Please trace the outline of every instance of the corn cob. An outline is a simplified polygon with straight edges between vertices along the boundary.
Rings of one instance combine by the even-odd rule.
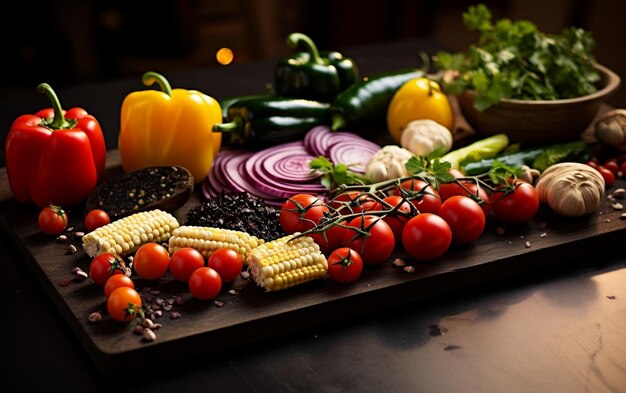
[[[204,258],[208,259],[217,249],[224,248],[232,249],[242,255],[244,263],[247,263],[247,257],[250,251],[255,248],[264,243],[264,240],[260,239],[245,232],[219,228],[196,226],[182,226],[173,231],[172,236],[169,241],[169,250],[172,254],[180,248],[190,247],[200,251]]]
[[[141,212],[120,219],[97,229],[85,235],[82,239],[82,245],[87,254],[92,257],[105,252],[110,252],[122,256],[130,254],[136,251],[141,245],[152,242],[157,243],[167,241],[170,237],[173,230],[179,227],[179,224],[175,217],[168,213],[158,209]]]
[[[327,260],[311,237],[305,236],[294,239],[294,234],[264,244],[251,251],[248,258],[249,270],[256,283],[267,291],[275,291],[288,288],[311,280],[324,277],[328,269]]]

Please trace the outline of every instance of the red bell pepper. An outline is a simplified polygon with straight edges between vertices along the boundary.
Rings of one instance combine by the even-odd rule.
[[[39,111],[33,115],[29,114],[22,115],[15,120],[6,139],[5,148],[6,166],[10,188],[17,201],[23,204],[34,204],[40,208],[53,204],[65,207],[73,206],[85,201],[95,188],[104,170],[106,155],[105,139],[98,121],[83,109],[78,107],[66,111],[62,109],[56,94],[48,84],[43,83],[38,86],[38,92],[47,95],[53,107]]]

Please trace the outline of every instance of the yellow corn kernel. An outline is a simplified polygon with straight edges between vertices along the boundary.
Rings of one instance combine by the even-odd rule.
[[[186,247],[190,247],[199,251],[205,259],[209,259],[213,252],[221,248],[228,248],[237,252],[242,256],[244,263],[247,263],[247,258],[250,251],[264,243],[264,240],[251,235],[245,232],[219,228],[195,226],[181,226],[172,232],[172,236],[169,240],[169,251],[172,254],[179,249]]]
[[[248,256],[248,263],[250,272],[257,285],[262,287],[267,291],[275,291],[288,288],[315,279],[322,278],[326,275],[328,268],[327,260],[311,237],[305,236],[294,239],[294,234],[264,244],[252,250]]]
[[[82,245],[84,249],[89,256],[93,257],[105,252],[110,252],[121,256],[128,255],[134,252],[142,245],[151,242],[159,243],[167,241],[170,237],[172,231],[179,227],[179,224],[175,217],[169,213],[158,209],[148,211],[140,212],[120,219],[97,229],[83,236],[82,241]]]

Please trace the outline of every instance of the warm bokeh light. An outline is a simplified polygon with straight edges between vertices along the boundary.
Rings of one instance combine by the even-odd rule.
[[[230,64],[233,60],[234,56],[233,51],[229,48],[222,48],[217,51],[216,56],[217,62],[223,65],[227,65]]]

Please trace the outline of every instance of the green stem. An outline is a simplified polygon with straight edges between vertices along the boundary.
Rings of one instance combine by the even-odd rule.
[[[165,77],[158,73],[151,71],[147,71],[142,77],[142,83],[146,86],[150,86],[156,83],[160,86],[161,90],[169,96],[172,96],[172,91],[171,86]]]
[[[316,46],[311,38],[301,33],[291,33],[287,38],[287,45],[292,48],[296,48],[299,43],[303,43],[306,50],[310,55],[313,63],[322,65],[325,64],[324,60],[322,59]]]
[[[214,124],[212,131],[215,132],[223,132],[228,133],[233,132],[237,133],[238,132],[242,132],[244,127],[244,122],[241,117],[237,116],[230,122],[218,124]]]
[[[68,128],[69,124],[65,119],[61,105],[57,96],[51,86],[46,83],[42,83],[37,87],[37,91],[42,94],[46,94],[51,103],[54,110],[54,117],[53,121],[48,125],[52,130]]]

